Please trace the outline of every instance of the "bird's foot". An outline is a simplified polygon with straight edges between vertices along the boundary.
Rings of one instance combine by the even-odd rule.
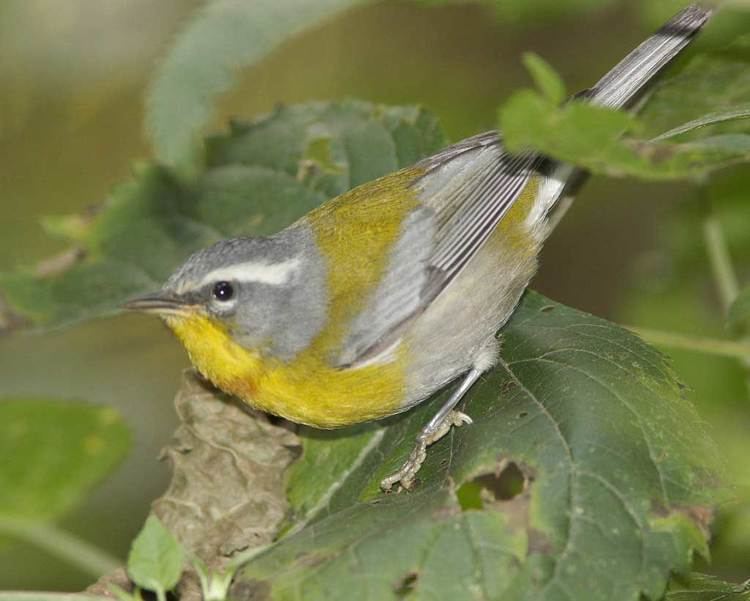
[[[448,433],[453,426],[458,427],[464,424],[471,424],[472,420],[469,416],[459,411],[451,410],[442,421],[432,426],[428,425],[420,434],[408,458],[398,471],[382,480],[380,485],[381,489],[387,492],[391,490],[395,485],[400,484],[401,488],[408,490],[414,485],[416,475],[425,460],[428,446],[436,442]]]

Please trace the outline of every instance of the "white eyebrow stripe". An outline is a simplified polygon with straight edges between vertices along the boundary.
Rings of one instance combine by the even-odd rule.
[[[273,285],[285,284],[300,265],[300,258],[293,258],[277,263],[262,263],[251,261],[217,269],[209,273],[200,281],[199,288],[209,283],[221,281],[252,282]]]

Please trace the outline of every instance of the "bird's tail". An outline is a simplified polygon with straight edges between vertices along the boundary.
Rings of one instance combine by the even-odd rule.
[[[691,40],[710,19],[713,10],[692,3],[663,26],[653,35],[631,52],[611,70],[594,86],[583,94],[592,104],[613,108],[621,108],[628,107],[651,80],[674,58],[689,44]]]
[[[692,4],[674,17],[623,59],[594,86],[575,96],[595,105],[616,109],[628,108],[639,98],[639,94],[656,75],[689,44],[691,40],[710,19],[712,11],[696,4]],[[566,212],[578,188],[588,177],[587,172],[566,163],[552,162],[550,173],[543,179],[539,197],[541,201],[537,214],[547,217],[547,232],[551,232]]]

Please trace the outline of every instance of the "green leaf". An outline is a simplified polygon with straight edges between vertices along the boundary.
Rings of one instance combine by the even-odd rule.
[[[128,574],[138,587],[156,592],[159,599],[163,599],[166,592],[174,588],[178,582],[182,573],[184,558],[184,552],[182,546],[154,515],[150,515],[141,531],[133,542],[128,558],[127,565]]]
[[[709,186],[693,198],[687,197],[667,211],[665,222],[660,225],[656,247],[663,249],[639,271],[639,281],[620,302],[617,318],[621,321],[692,336],[727,338],[727,327],[724,312],[720,310],[707,258],[703,228],[706,216],[706,200],[710,202],[713,215],[719,219],[734,263],[739,268],[750,264],[750,205],[747,201],[750,178],[747,168],[735,168],[712,178]],[[734,502],[723,505],[718,509],[711,551],[712,563],[727,574],[743,574],[750,556],[750,475],[746,459],[750,454],[750,439],[747,435],[746,419],[748,402],[747,373],[741,361],[725,359],[696,352],[663,347],[668,350],[677,372],[681,374],[702,417],[717,435],[720,451],[730,469],[728,476],[735,490]],[[712,291],[713,302],[706,302],[706,291]],[[735,341],[738,348],[745,345]]]
[[[627,175],[648,180],[671,179],[700,179],[712,171],[737,163],[750,160],[750,135],[741,133],[716,135],[674,143],[644,139],[625,135],[642,130],[640,122],[626,113],[589,105],[581,101],[572,101],[561,108],[532,90],[526,90],[513,94],[501,110],[500,119],[506,145],[512,152],[534,149],[553,157],[584,167],[592,172],[621,177]],[[687,131],[700,129],[694,122],[688,127],[681,127]]]
[[[750,580],[740,584],[735,584],[722,581],[713,576],[701,574],[689,574],[675,579],[670,585],[670,589],[664,601],[750,601]]]
[[[536,85],[542,93],[546,100],[555,104],[560,104],[566,99],[567,95],[564,83],[561,78],[553,68],[543,59],[538,54],[528,52],[523,55],[523,63],[532,76]]]
[[[655,136],[667,130],[706,115],[745,108],[750,104],[750,76],[747,66],[750,61],[750,35],[746,34],[720,49],[712,49],[696,55],[679,71],[657,84],[653,94],[639,116],[645,127],[645,135]],[[701,137],[718,133],[750,131],[750,125],[746,119],[709,128],[708,132],[699,132]],[[724,12],[727,17],[741,18],[741,12],[733,12],[728,7]]]
[[[114,409],[81,403],[36,399],[0,399],[0,516],[0,520],[18,521],[54,520],[79,502],[88,492],[91,487],[109,473],[126,454],[130,439],[129,433],[120,416]]]
[[[514,93],[500,110],[500,126],[510,151],[534,149],[551,156],[584,167],[592,172],[618,176],[627,175],[649,180],[668,179],[700,179],[715,170],[750,159],[750,79],[746,66],[750,56],[750,39],[742,38],[727,49],[696,56],[681,73],[661,83],[639,119],[622,112],[591,106],[582,101],[573,101],[561,106],[548,89],[543,88],[543,94],[528,89]]]
[[[99,213],[75,232],[81,258],[62,269],[24,269],[0,275],[0,287],[10,307],[38,326],[54,326],[118,312],[119,305],[130,297],[158,289],[175,267],[196,250],[222,238],[244,235],[266,235],[278,231],[320,203],[359,184],[411,164],[445,145],[443,135],[433,116],[415,107],[387,107],[357,102],[315,103],[285,107],[250,124],[234,124],[227,135],[213,137],[207,142],[206,169],[188,183],[181,182],[170,169],[158,166],[138,166],[134,180],[118,187]],[[55,231],[71,231],[59,224]]]
[[[750,331],[750,287],[746,287],[739,295],[730,309],[728,317],[728,324],[731,330],[736,333],[742,335],[747,335]]]
[[[259,61],[275,49],[286,39],[361,1],[357,0],[319,0],[312,2],[301,0],[255,0],[251,2],[238,2],[234,0],[218,0],[204,5],[178,37],[160,67],[151,87],[147,103],[146,123],[158,160],[170,165],[183,166],[190,162],[199,146],[199,136],[213,114],[217,97],[231,87],[236,71]]]
[[[729,121],[734,121],[740,119],[745,119],[750,118],[750,105],[744,105],[739,107],[735,107],[729,110],[711,113],[672,129],[654,138],[653,141],[659,141],[682,135],[697,129]]]
[[[705,554],[711,506],[727,494],[717,480],[720,470],[716,451],[663,356],[631,334],[613,324],[528,293],[504,332],[501,364],[473,389],[463,409],[475,423],[456,429],[430,449],[415,491],[384,496],[378,489],[380,479],[395,470],[408,454],[415,437],[449,391],[384,425],[363,426],[351,432],[312,433],[305,439],[303,456],[290,474],[289,497],[293,512],[284,537],[266,551],[250,560],[237,575],[234,599],[247,599],[242,590],[266,590],[270,599],[334,600],[367,597],[374,599],[577,599],[617,601],[637,598],[641,593],[655,600],[663,595],[670,572],[688,570],[692,550]]]

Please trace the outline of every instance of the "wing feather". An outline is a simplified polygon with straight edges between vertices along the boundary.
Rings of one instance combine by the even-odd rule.
[[[510,155],[504,151],[497,132],[489,132],[460,141],[417,164],[425,173],[413,184],[422,204],[418,219],[406,220],[399,243],[395,245],[386,274],[366,309],[355,322],[342,354],[350,362],[370,360],[398,335],[405,323],[423,310],[450,284],[479,250],[518,198],[533,174],[542,170],[546,160],[535,154]],[[596,105],[617,108],[628,107],[659,71],[681,52],[711,17],[713,11],[692,3],[620,62],[593,87],[581,96]],[[536,207],[534,215],[541,219],[563,193],[565,182],[576,175],[572,167],[562,172],[548,174],[540,187],[543,204]],[[424,237],[429,230],[430,240]]]
[[[391,346],[409,320],[423,311],[457,276],[483,245],[519,196],[542,161],[536,154],[510,155],[506,153],[496,132],[490,132],[460,142],[418,163],[425,173],[412,184],[422,204],[405,220],[400,237],[393,250],[384,277],[367,306],[354,322],[340,354],[339,365],[349,365],[372,360],[374,356]]]

